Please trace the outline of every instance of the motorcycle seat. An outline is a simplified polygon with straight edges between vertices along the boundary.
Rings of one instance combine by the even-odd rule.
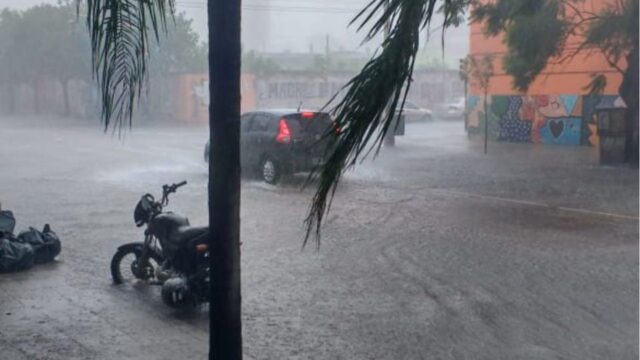
[[[179,226],[173,235],[171,240],[174,244],[178,244],[182,246],[194,240],[199,237],[203,237],[203,241],[207,241],[205,236],[208,232],[208,227]]]

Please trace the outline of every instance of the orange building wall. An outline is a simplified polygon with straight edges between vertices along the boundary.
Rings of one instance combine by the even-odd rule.
[[[622,80],[622,75],[610,66],[600,51],[596,49],[581,52],[573,57],[569,56],[581,42],[578,36],[574,35],[568,39],[567,46],[559,57],[551,60],[547,66],[530,86],[526,94],[513,88],[512,77],[506,74],[502,67],[502,60],[506,52],[506,47],[503,42],[503,35],[487,38],[482,31],[482,24],[470,24],[470,55],[479,60],[486,55],[492,55],[494,59],[494,76],[490,79],[487,115],[488,120],[489,138],[500,141],[572,145],[598,145],[599,141],[595,123],[595,109],[599,107],[625,106],[618,94],[618,89]],[[482,103],[483,90],[471,80],[468,101],[469,122],[468,129],[470,134],[484,134],[484,110]],[[607,75],[607,84],[603,97],[589,97],[587,87],[594,72]],[[580,9],[596,13],[617,0],[586,0],[577,4]],[[627,67],[623,59],[618,66],[622,68]]]
[[[569,94],[580,94],[585,95],[589,92],[583,88],[591,81],[591,73],[604,73],[608,79],[605,94],[610,95],[616,95],[622,79],[622,75],[610,66],[602,54],[596,49],[586,52],[582,52],[574,57],[566,60],[561,63],[556,63],[561,59],[570,54],[580,42],[579,35],[572,35],[567,42],[568,46],[558,58],[552,60],[530,87],[527,94],[550,94],[554,95]],[[502,67],[502,59],[506,51],[502,35],[486,38],[482,31],[482,24],[474,23],[470,25],[470,55],[479,59],[488,54],[494,56],[494,71],[495,75],[491,80],[488,94],[495,95],[519,94],[513,87],[511,77],[505,73]],[[597,12],[617,0],[586,0],[582,3],[576,3],[577,7],[585,11]],[[482,95],[482,89],[471,83],[470,91],[471,95]],[[626,63],[622,60],[619,66],[626,67]]]

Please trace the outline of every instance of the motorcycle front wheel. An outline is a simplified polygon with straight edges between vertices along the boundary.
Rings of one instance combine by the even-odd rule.
[[[123,249],[119,249],[112,258],[111,263],[111,273],[114,284],[119,284],[141,280],[147,281],[155,279],[156,273],[160,268],[163,260],[156,254],[151,251],[144,267],[141,263],[142,252],[140,248],[136,247],[130,247]]]

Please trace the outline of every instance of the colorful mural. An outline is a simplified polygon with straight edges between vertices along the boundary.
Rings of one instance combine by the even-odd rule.
[[[527,119],[521,117],[520,110],[523,104],[523,98],[519,96],[507,96],[494,99],[491,109],[492,112],[500,117],[500,135],[498,139],[500,141],[517,142],[530,142],[532,127],[532,122]]]
[[[579,145],[581,141],[581,127],[582,119],[578,118],[555,118],[546,120],[545,124],[540,129],[541,142],[545,144]]]
[[[484,110],[483,98],[478,96],[470,96],[468,100],[468,104],[470,111],[468,129],[469,134],[476,135],[484,134],[484,123],[485,119]],[[492,99],[489,97],[487,106],[489,110],[488,115],[489,124],[488,125],[488,138],[493,141],[498,141],[500,134],[500,126],[499,119],[491,109],[492,105]]]
[[[600,107],[625,106],[618,96],[543,95],[523,96],[505,96],[493,95],[488,100],[490,138],[498,141],[513,142],[526,142],[546,144],[573,145],[590,145],[594,146],[598,144],[595,121],[595,109]],[[483,134],[484,128],[484,107],[482,99],[477,96],[469,96],[469,103],[475,106],[470,106],[469,125],[468,130],[470,134]]]
[[[480,126],[480,120],[481,116],[479,116],[479,112],[483,112],[482,105],[482,100],[480,96],[469,95],[467,101],[467,105],[469,114],[468,119],[468,124],[469,132],[477,131]]]

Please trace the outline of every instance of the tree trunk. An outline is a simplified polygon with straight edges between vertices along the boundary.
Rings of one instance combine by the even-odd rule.
[[[628,66],[626,71],[623,76],[623,80],[619,89],[619,93],[627,105],[626,122],[625,161],[637,167],[638,165],[638,138],[639,112],[638,108],[639,72],[638,42],[636,41],[631,51],[627,57],[627,62]]]
[[[464,118],[465,124],[464,122],[465,131],[467,130],[468,126],[468,105],[467,101],[468,95],[468,82],[466,79],[464,82]]]
[[[485,88],[484,95],[484,106],[483,104],[484,110],[484,154],[487,154],[488,140],[488,123],[487,102],[487,91]]]
[[[66,79],[61,81],[62,90],[63,90],[64,110],[64,115],[68,117],[70,114],[69,96],[68,87],[69,81],[70,80]]]
[[[210,237],[210,271],[211,291],[210,314],[210,346],[209,359],[222,360],[242,360],[240,253],[240,82],[241,48],[240,32],[241,0],[208,0],[210,105],[209,116],[211,145],[210,150],[208,196]]]

